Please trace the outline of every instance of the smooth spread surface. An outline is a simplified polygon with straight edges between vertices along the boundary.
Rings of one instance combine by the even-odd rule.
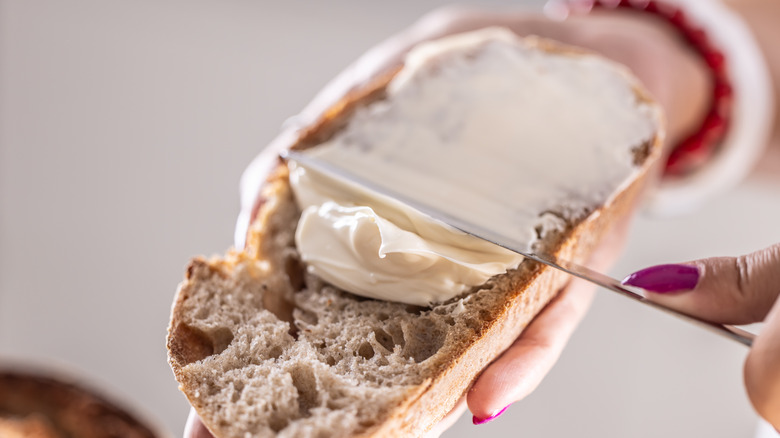
[[[558,226],[554,216],[575,217],[607,201],[611,193],[617,192],[635,171],[635,150],[652,139],[659,122],[656,107],[637,100],[636,82],[614,63],[589,55],[561,55],[541,50],[504,29],[487,29],[420,45],[407,56],[404,69],[389,83],[387,98],[359,109],[342,132],[307,153],[354,173],[359,177],[476,224],[498,230],[516,242],[529,245],[550,228]],[[432,221],[336,181],[314,181],[294,169],[292,183],[304,211],[295,240],[309,269],[343,289],[365,296],[417,304],[446,300],[517,264],[520,259],[495,246],[448,231]]]
[[[325,280],[353,293],[379,299],[422,305],[445,300],[471,286],[482,284],[491,277],[506,272],[507,266],[517,266],[522,259],[519,255],[436,222],[399,202],[329,178],[310,169],[291,164],[291,183],[296,189],[296,197],[303,210],[296,233],[296,245],[310,269]]]

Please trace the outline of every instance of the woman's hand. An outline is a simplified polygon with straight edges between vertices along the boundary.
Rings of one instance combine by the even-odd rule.
[[[744,368],[744,377],[747,393],[756,411],[776,428],[780,429],[780,303],[780,243],[745,256],[712,258],[672,265],[661,265],[647,268],[630,275],[623,283],[647,289],[650,300],[712,322],[728,324],[746,324],[764,321],[765,325],[749,353]]]
[[[213,438],[213,436],[207,428],[203,424],[194,409],[191,409],[184,429],[183,436],[185,438]]]

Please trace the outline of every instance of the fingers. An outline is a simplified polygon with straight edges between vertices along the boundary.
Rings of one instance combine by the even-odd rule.
[[[713,322],[733,324],[745,324],[763,321],[780,293],[780,244],[750,254],[738,257],[724,257],[704,259],[679,265],[663,265],[647,268],[632,274],[624,280],[625,284],[643,288],[650,292],[649,298],[664,305]]]
[[[747,393],[756,411],[776,428],[780,428],[780,349],[780,305],[777,298],[780,293],[780,244],[744,256],[703,259],[680,265],[666,265],[656,266],[639,271],[626,278],[623,283],[646,288],[649,299],[689,314],[714,322],[734,324],[743,324],[765,321],[765,325],[756,339],[747,358],[744,369],[744,377]]]
[[[755,341],[745,363],[744,370],[744,379],[747,393],[756,412],[780,431],[780,301],[776,301],[770,313],[767,318],[759,336]]]
[[[194,409],[190,409],[183,435],[183,438],[214,438],[212,434],[209,431],[203,424]]]
[[[474,384],[467,397],[468,407],[473,414],[475,425],[494,418],[511,403],[522,399],[535,389],[557,360],[563,348],[577,325],[587,311],[594,296],[595,288],[580,280],[575,280],[558,295],[532,322],[521,335],[498,359],[485,369]]]

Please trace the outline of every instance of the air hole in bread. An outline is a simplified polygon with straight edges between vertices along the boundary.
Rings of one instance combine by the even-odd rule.
[[[478,320],[479,319],[469,317],[463,320],[466,327],[470,329],[475,333],[480,333],[483,325],[482,321]]]
[[[208,318],[211,314],[211,309],[213,309],[209,306],[203,306],[199,308],[198,308],[196,314],[195,312],[194,318],[200,320],[204,320]]]
[[[275,346],[271,347],[268,353],[269,358],[273,359],[277,359],[278,358],[282,355],[283,351],[282,347],[277,345],[278,346]]]
[[[440,349],[444,342],[446,335],[446,329],[440,326],[430,319],[419,319],[414,325],[406,326],[405,334],[406,344],[403,350],[404,357],[411,358],[416,362],[422,362],[435,354]]]
[[[419,315],[428,310],[430,310],[428,308],[414,305],[406,305],[405,308],[406,312],[413,314]]]
[[[268,426],[273,432],[277,433],[286,428],[289,424],[289,418],[285,417],[284,414],[280,414],[278,407],[273,403],[271,409],[272,414],[270,416],[268,420]]]
[[[294,291],[300,291],[305,287],[304,274],[304,268],[297,256],[290,255],[285,260],[285,271],[290,285]]]
[[[289,331],[290,335],[297,338],[297,327],[294,322],[293,312],[295,308],[294,304],[284,298],[281,294],[266,290],[262,297],[263,303],[263,308],[274,314],[279,320],[287,322],[290,328]]]
[[[393,336],[388,333],[384,330],[380,328],[374,331],[374,335],[377,342],[389,352],[393,352],[396,343],[394,340]],[[401,340],[403,337],[401,334]]]
[[[360,345],[360,346],[357,351],[358,354],[365,359],[370,359],[374,356],[375,352],[371,344],[365,342]]]
[[[219,327],[210,332],[209,335],[211,339],[212,345],[213,354],[218,354],[224,351],[230,344],[233,340],[234,336],[232,332],[229,328],[223,327]]]
[[[179,323],[173,330],[172,336],[170,338],[172,341],[170,347],[171,355],[179,364],[186,365],[198,361],[210,356],[214,353],[214,346],[212,340],[201,330],[183,323]]]
[[[302,416],[308,416],[311,409],[320,405],[319,394],[316,377],[312,368],[305,364],[296,364],[290,371],[292,382],[298,393],[298,399],[299,411]]]
[[[492,319],[492,313],[485,309],[482,309],[478,311],[479,317],[482,321],[488,321]]]
[[[294,316],[296,320],[296,324],[303,323],[306,325],[315,326],[318,322],[318,317],[316,313],[311,311],[298,308],[294,310],[293,316]]]
[[[235,403],[239,401],[244,388],[244,383],[240,381],[236,381],[232,382],[233,390],[231,397],[231,402]]]

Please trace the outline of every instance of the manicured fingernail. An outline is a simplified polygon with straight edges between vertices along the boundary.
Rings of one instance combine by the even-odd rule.
[[[648,291],[656,293],[670,293],[687,291],[695,288],[699,280],[700,275],[697,267],[689,265],[673,264],[667,264],[650,267],[636,272],[625,278],[622,282],[625,285],[639,287]]]
[[[509,406],[507,406],[502,409],[496,413],[486,418],[482,419],[479,418],[475,416],[474,415],[472,420],[474,425],[479,425],[487,423],[497,418],[507,410]]]

